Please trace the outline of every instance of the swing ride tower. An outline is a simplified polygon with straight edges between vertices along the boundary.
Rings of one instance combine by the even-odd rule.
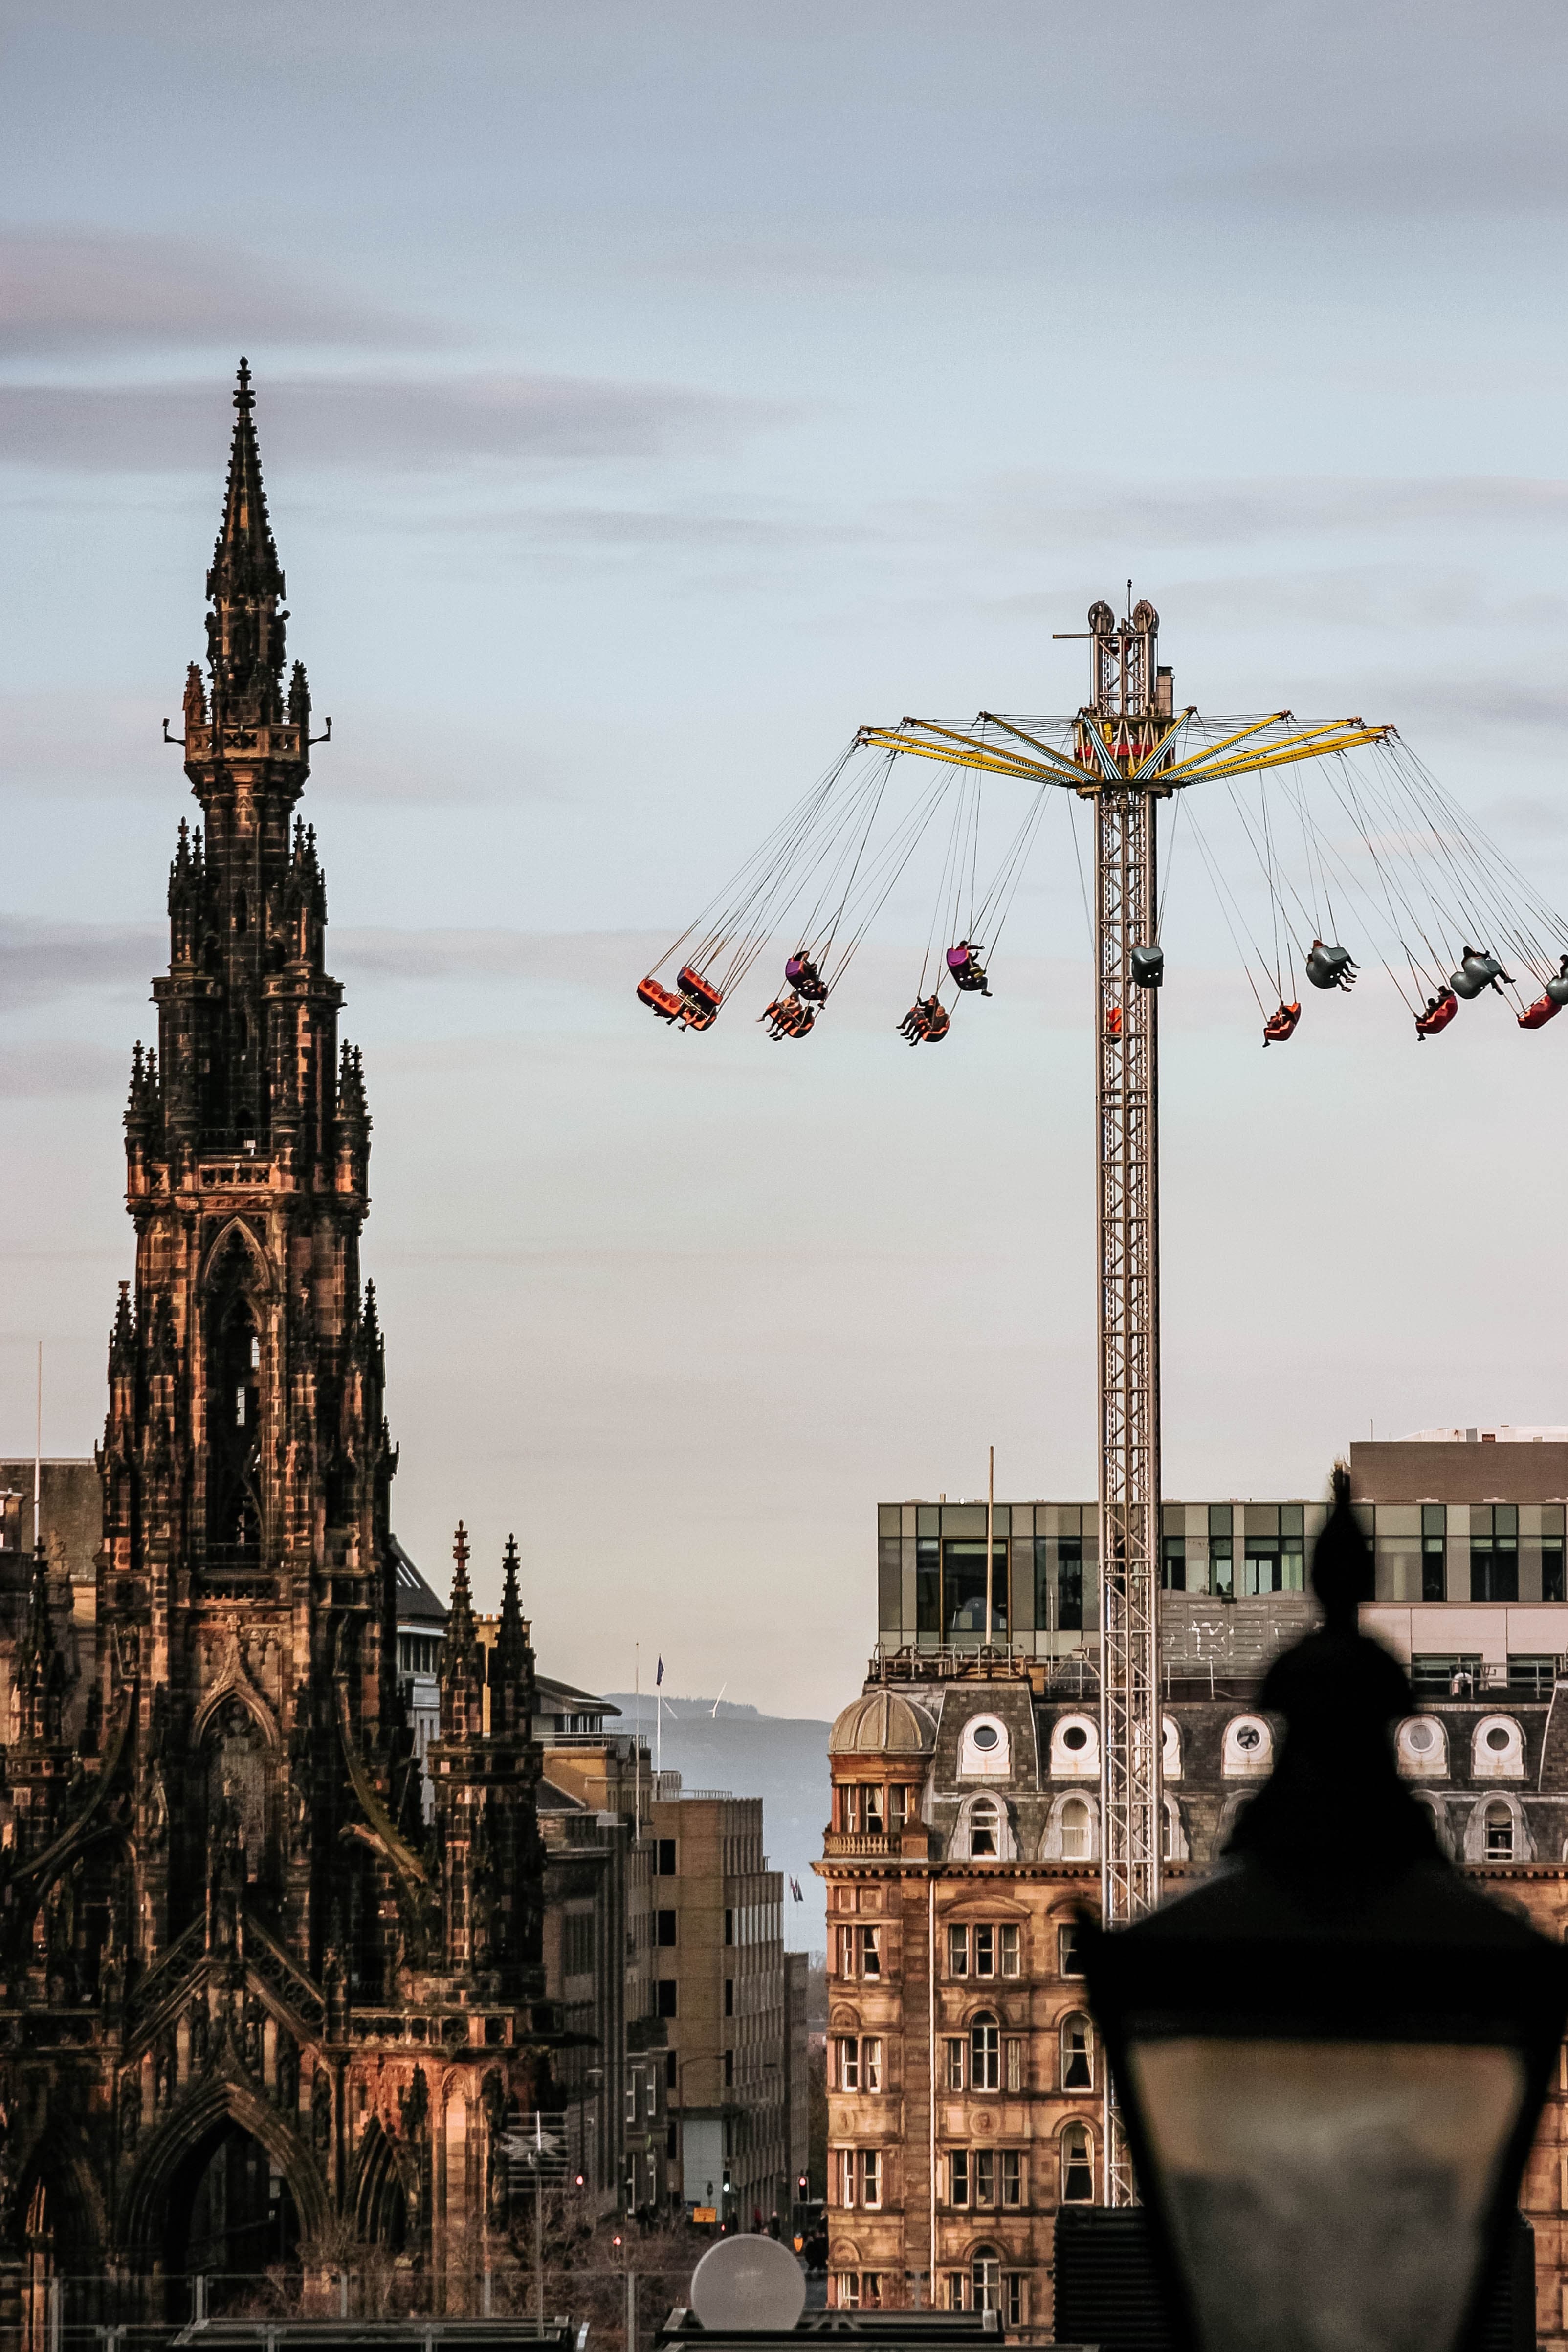
[[[1102,1915],[1107,1926],[1129,1924],[1159,1900],[1163,1816],[1158,1617],[1162,1556],[1159,1252],[1158,1001],[1163,969],[1156,883],[1158,805],[1195,784],[1236,780],[1394,741],[1393,730],[1352,718],[1302,728],[1287,709],[1240,721],[1212,723],[1173,705],[1173,673],[1157,663],[1159,616],[1149,601],[1131,602],[1121,621],[1103,600],[1090,606],[1085,636],[1091,646],[1091,698],[1070,720],[1018,720],[983,711],[965,730],[915,719],[860,728],[842,759],[753,856],[725,895],[660,960],[671,965],[689,949],[672,992],[649,974],[638,997],[673,1027],[704,1031],[814,876],[842,861],[843,894],[823,887],[784,977],[815,991],[807,1004],[791,997],[767,1008],[775,1038],[807,1035],[937,803],[929,796],[885,854],[868,850],[881,790],[874,782],[833,817],[831,797],[855,751],[915,758],[1025,783],[1036,794],[1003,869],[1016,878],[1045,803],[1058,791],[1091,803],[1093,818],[1099,1317],[1098,1380]],[[1109,2104],[1104,2147],[1107,2202],[1131,2201],[1131,2178]],[[984,983],[973,936],[946,958],[961,994]],[[911,1043],[945,1036],[950,1023],[910,1028],[939,999],[919,999],[902,1031]],[[994,889],[971,920],[999,928],[1009,902]],[[1280,1015],[1289,1036],[1300,1006],[1286,1006],[1281,985]],[[1350,959],[1336,948],[1323,988]]]
[[[1158,1077],[1158,987],[1139,984],[1133,951],[1157,948],[1156,801],[1172,791],[1148,767],[1173,728],[1171,672],[1157,668],[1157,613],[1142,600],[1120,625],[1103,601],[1089,611],[1094,695],[1076,723],[1079,764],[1100,771],[1090,792],[1094,807],[1099,1330],[1099,1514],[1102,1789],[1102,1908],[1106,1925],[1129,1923],[1158,1901],[1162,1839],[1158,1636],[1161,1537]]]

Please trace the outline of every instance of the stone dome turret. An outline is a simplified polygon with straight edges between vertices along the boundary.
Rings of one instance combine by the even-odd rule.
[[[828,1741],[829,1755],[852,1754],[928,1756],[934,1748],[936,1733],[935,1722],[921,1706],[894,1692],[879,1689],[867,1693],[846,1707],[834,1722]]]

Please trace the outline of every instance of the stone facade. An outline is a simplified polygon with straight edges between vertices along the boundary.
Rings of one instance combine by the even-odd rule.
[[[187,672],[183,744],[200,826],[181,825],[169,882],[170,965],[155,983],[157,1046],[135,1052],[124,1133],[136,1262],[112,1323],[91,1640],[79,1639],[69,1580],[41,1548],[14,1597],[0,1925],[0,2343],[37,2327],[48,2273],[128,2276],[126,2318],[182,2316],[186,2274],[412,2268],[426,2308],[470,2308],[471,2276],[505,2196],[498,2139],[544,2099],[554,2021],[542,2001],[533,1661],[510,1547],[495,1643],[478,1640],[460,1529],[425,1817],[395,1654],[397,1595],[387,1507],[396,1456],[383,1413],[384,1352],[374,1293],[360,1273],[371,1131],[359,1054],[337,1038],[341,988],[325,969],[326,893],[313,835],[295,816],[313,740],[304,667],[285,665],[283,582],[266,511],[247,373],[242,363],[223,521],[208,581],[208,667]]]
[[[1067,1663],[947,1654],[939,1659],[884,1656],[830,1735],[833,1813],[820,1864],[828,1895],[830,2300],[839,2305],[991,2303],[1028,2333],[1049,2339],[1054,2220],[1062,2202],[1101,2200],[1101,2061],[1075,1961],[1075,1917],[1100,1904],[1100,1705],[1091,1656]],[[1568,1927],[1568,1680],[1474,1690],[1462,1687],[1423,1699],[1396,1734],[1399,1767],[1432,1811],[1452,1854],[1554,1938]],[[1163,1730],[1166,1872],[1173,1887],[1210,1866],[1247,1797],[1271,1768],[1275,1727],[1257,1710],[1258,1677],[1171,1682]],[[1523,2206],[1535,2233],[1539,2341],[1568,2341],[1568,2051],[1527,2172]],[[1273,1641],[1258,1626],[1260,1654],[1298,1631],[1288,1595]]]

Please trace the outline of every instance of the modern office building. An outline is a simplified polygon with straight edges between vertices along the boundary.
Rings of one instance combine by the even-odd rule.
[[[1568,1651],[1568,1601],[1564,1582],[1564,1524],[1568,1496],[1568,1430],[1503,1430],[1425,1432],[1410,1439],[1351,1446],[1352,1487],[1376,1558],[1376,1598],[1363,1616],[1367,1627],[1427,1678],[1454,1660],[1491,1679]],[[1162,1639],[1168,1669],[1257,1666],[1254,1625],[1309,1622],[1306,1564],[1325,1510],[1321,1497],[1227,1497],[1163,1504]],[[1015,1656],[1058,1660],[1094,1652],[1098,1639],[1098,1524],[1093,1501],[998,1503],[993,1514],[991,1589],[994,1634]],[[879,1643],[883,1652],[965,1650],[981,1643],[986,1616],[986,1504],[942,1500],[879,1507]]]
[[[1101,2059],[1076,1959],[1074,1914],[1099,1900],[1100,1748],[1093,1509],[1087,1502],[998,1505],[994,1515],[994,1634],[984,1645],[985,1506],[936,1502],[880,1507],[879,1644],[861,1696],[831,1731],[832,1816],[820,1864],[828,1899],[830,2298],[836,2305],[1000,2305],[1012,2326],[1049,2337],[1055,2217],[1062,2205],[1101,2197]],[[1376,1595],[1363,1621],[1411,1664],[1415,1706],[1397,1731],[1396,1759],[1452,1854],[1558,1938],[1568,1926],[1568,1609],[1562,1596],[1568,1433],[1475,1431],[1352,1448],[1352,1492],[1375,1549]],[[1226,1498],[1166,1506],[1163,1624],[1164,1856],[1173,1885],[1207,1869],[1272,1762],[1276,1727],[1257,1706],[1268,1662],[1311,1621],[1305,1570],[1324,1508],[1315,1498]],[[1562,2072],[1543,2118],[1523,2191],[1537,2256],[1539,2341],[1568,2340],[1568,2071]]]
[[[682,1790],[679,1774],[666,1771],[657,1777],[650,1824],[656,1843],[655,1932],[656,2001],[668,2035],[667,2078],[681,2199],[688,2210],[745,2227],[788,2220],[793,2192],[781,1874],[769,1871],[763,1850],[763,1801],[719,1791]]]

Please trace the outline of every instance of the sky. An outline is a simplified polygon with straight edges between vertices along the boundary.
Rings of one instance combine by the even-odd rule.
[[[131,1268],[119,1123],[132,1043],[151,1034],[167,862],[188,790],[159,730],[197,652],[239,352],[253,364],[262,457],[299,653],[333,730],[308,788],[330,887],[330,948],[376,1119],[365,1252],[387,1330],[398,1534],[443,1590],[459,1515],[488,1597],[515,1528],[542,1663],[581,1685],[624,1687],[662,1655],[667,1685],[822,1716],[854,1694],[875,1635],[874,1507],[880,1498],[983,1493],[989,1444],[1004,1497],[1094,1494],[1094,1153],[1086,926],[1066,823],[1044,827],[993,983],[937,1054],[899,1044],[936,885],[910,881],[812,1039],[775,1049],[738,1003],[707,1037],[671,1037],[634,1002],[635,982],[864,720],[1072,710],[1087,691],[1083,646],[1052,641],[1130,579],[1157,604],[1179,703],[1388,719],[1550,902],[1568,906],[1563,761],[1567,20],[1557,5],[1077,4],[483,2],[13,0],[0,22],[0,1453],[31,1442],[35,1344],[46,1342],[45,1450],[85,1454],[100,1430],[114,1286]],[[1271,1053],[1205,865],[1177,839],[1170,864],[1162,1059],[1164,1485],[1168,1496],[1314,1494],[1351,1438],[1455,1423],[1564,1423],[1562,1036],[1523,1034],[1492,999],[1418,1052],[1399,995],[1376,968]]]

